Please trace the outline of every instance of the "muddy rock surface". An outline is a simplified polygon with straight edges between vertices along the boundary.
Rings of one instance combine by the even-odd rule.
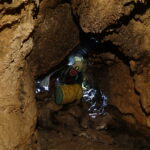
[[[99,33],[99,37],[102,38],[103,44],[107,43],[108,45],[110,43],[114,46],[103,47],[99,49],[100,54],[96,54],[93,58],[92,54],[89,59],[91,66],[101,72],[98,77],[91,71],[91,84],[96,85],[98,80],[100,80],[100,76],[103,81],[98,84],[105,90],[105,91],[110,99],[110,104],[111,104],[124,114],[123,118],[134,124],[139,124],[149,128],[149,104],[150,98],[149,93],[150,83],[149,81],[150,77],[149,73],[150,67],[150,53],[149,49],[150,45],[149,39],[150,39],[149,22],[150,10],[150,5],[149,1],[143,1],[139,0],[135,1],[126,0],[122,1],[114,1],[116,0],[107,1],[99,0],[101,1],[77,0],[72,0],[72,5],[73,11],[75,15],[78,19],[81,27],[85,32]],[[122,61],[123,65],[118,65],[115,59],[106,58],[107,52],[110,53],[110,52],[116,56]],[[96,79],[96,81],[92,80],[92,78]],[[106,54],[101,54],[104,52]]]
[[[100,33],[104,30],[113,24],[116,24],[121,17],[125,15],[129,15],[132,10],[133,10],[134,6],[134,2],[131,0],[116,1],[116,0],[77,0],[72,0],[72,5],[74,12],[79,18],[80,24],[84,32]]]
[[[147,67],[145,67],[144,72],[143,72],[139,74],[134,74],[130,69],[131,66],[133,70],[138,66],[136,66],[136,62],[132,61],[129,62],[128,59],[123,59],[124,61],[120,60],[125,56],[120,55],[113,57],[113,53],[110,54],[106,52],[98,55],[92,54],[93,56],[88,59],[92,62],[90,63],[87,72],[87,76],[90,83],[93,87],[98,86],[104,93],[108,98],[108,103],[113,106],[117,108],[122,114],[122,118],[128,122],[135,125],[138,124],[147,127],[149,127],[149,115],[144,114],[148,114],[149,104],[149,94],[148,89],[149,91],[149,81],[145,78],[149,78],[147,74],[149,72]],[[137,94],[138,91],[142,92],[140,93],[142,94]],[[143,80],[148,81],[148,82],[142,82],[145,81]],[[96,85],[98,81],[99,85]],[[97,80],[92,80],[93,78]],[[144,97],[141,96],[143,95]],[[147,113],[146,112],[147,109]]]
[[[34,37],[34,44],[32,52],[30,56],[29,57],[28,61],[31,67],[34,76],[38,76],[42,75],[46,73],[52,68],[60,63],[78,43],[79,41],[79,32],[77,27],[73,20],[73,17],[71,13],[71,8],[69,4],[61,4],[57,6],[54,8],[51,7],[55,5],[52,2],[52,4],[46,1],[45,1],[41,4],[40,11],[38,16],[37,27],[35,28]]]
[[[18,149],[20,150],[24,149],[30,142],[31,137],[34,131],[36,122],[36,111],[37,111],[34,97],[32,76],[31,78],[29,67],[25,59],[32,49],[33,45],[33,41],[31,37],[31,34],[34,28],[34,20],[32,15],[32,11],[35,7],[35,3],[26,3],[21,0],[16,0],[3,3],[0,0],[0,62],[0,125],[0,150],[14,150]]]

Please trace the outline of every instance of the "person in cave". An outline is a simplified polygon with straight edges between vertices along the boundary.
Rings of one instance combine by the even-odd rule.
[[[91,50],[93,50],[98,46],[99,42],[97,39],[97,38],[89,36],[84,39],[83,43],[82,43],[78,46],[75,49],[71,55],[69,55],[68,59],[68,63],[63,69],[60,73],[59,76],[56,81],[55,94],[55,102],[58,104],[64,104],[73,102],[75,100],[79,100],[81,99],[83,95],[82,86],[83,80],[85,80],[85,75],[84,75],[86,68],[87,65],[86,58]]]
[[[75,100],[80,100],[82,96],[82,89],[83,75],[84,72],[86,67],[86,62],[82,55],[71,55],[69,58],[69,62],[67,66],[61,72],[59,76],[56,80],[55,87],[55,94],[54,92],[55,98],[55,102],[58,104],[65,104],[73,102]]]

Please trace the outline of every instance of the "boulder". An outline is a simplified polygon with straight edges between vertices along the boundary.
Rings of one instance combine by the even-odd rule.
[[[79,40],[79,32],[77,27],[73,20],[73,18],[71,12],[71,8],[69,4],[61,4],[56,7],[57,8],[44,7],[42,4],[42,8],[41,8],[38,16],[37,27],[35,28],[34,35],[34,44],[32,52],[29,57],[28,60],[29,64],[30,64],[33,76],[37,77],[38,76],[45,74],[50,70],[63,61],[65,58],[74,47],[78,44]],[[49,3],[50,2],[46,3],[48,5]]]

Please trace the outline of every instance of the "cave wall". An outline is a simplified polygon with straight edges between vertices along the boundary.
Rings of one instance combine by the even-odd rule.
[[[31,135],[33,134],[36,122],[36,107],[34,97],[32,76],[31,78],[28,65],[26,62],[26,57],[30,52],[33,46],[33,41],[30,36],[34,28],[34,21],[32,15],[32,11],[36,5],[33,3],[26,3],[21,0],[15,0],[9,3],[5,2],[5,3],[0,2],[0,46],[0,149],[5,150],[24,149],[30,141]]]
[[[60,1],[61,0],[57,1],[52,0],[50,1],[44,0],[40,5],[38,17],[36,24],[37,25],[34,32],[34,44],[32,52],[28,59],[29,64],[30,64],[33,75],[34,76],[39,76],[46,73],[52,68],[57,65],[64,60],[64,59],[69,53],[79,42],[79,32],[78,28],[73,19],[73,18],[70,5],[66,3],[61,5]]]
[[[133,77],[135,84],[135,88],[140,95],[141,105],[142,108],[145,113],[145,115],[149,115],[150,111],[150,92],[149,94],[150,88],[150,39],[150,13],[150,9],[147,10],[143,11],[142,10],[141,14],[136,14],[132,20],[130,21],[128,25],[124,25],[118,29],[117,30],[118,34],[116,34],[108,35],[105,40],[109,40],[113,42],[116,45],[120,47],[120,51],[124,53],[126,56],[130,57],[130,67],[132,74],[133,72]]]
[[[79,32],[77,26],[75,25],[71,11],[71,7],[74,14],[79,21],[80,25],[84,32],[99,33],[104,34],[103,41],[111,41],[124,56],[128,58],[129,64],[125,64],[120,58],[115,64],[98,71],[102,74],[105,74],[99,82],[102,85],[108,85],[103,87],[109,97],[110,104],[117,108],[122,114],[123,119],[134,124],[140,124],[146,127],[150,127],[150,97],[149,93],[150,81],[150,67],[149,63],[150,59],[149,40],[150,34],[149,25],[150,15],[149,2],[128,0],[119,1],[113,0],[109,1],[99,0],[72,0],[71,5],[65,4],[60,0],[43,0],[39,2],[38,0],[33,1],[27,0],[11,0],[7,2],[5,0],[0,2],[0,75],[0,145],[0,149],[7,150],[28,149],[31,137],[34,132],[36,122],[37,112],[34,95],[33,77],[34,77],[44,74],[50,69],[61,62],[65,57],[79,42]],[[138,6],[144,10],[138,13]]]
[[[113,24],[117,23],[119,19],[125,15],[129,15],[131,11],[132,11],[134,7],[133,3],[130,3],[134,0],[124,0],[120,1],[112,0],[72,0],[72,7],[75,15],[78,16],[80,24],[82,28],[85,32],[98,33],[100,33]]]
[[[98,77],[99,87],[105,94],[108,98],[109,105],[111,105],[118,109],[122,116],[121,119],[125,120],[134,125],[136,125],[140,124],[144,126],[148,126],[147,121],[147,117],[146,119],[145,114],[141,108],[140,101],[140,96],[136,94],[135,90],[135,86],[133,77],[130,74],[130,69],[122,60],[118,58],[118,60],[112,64],[111,65],[103,66],[98,69],[97,69],[96,73]],[[108,67],[107,68],[107,69],[104,68]]]
[[[128,66],[132,75],[132,77],[134,84],[135,92],[140,98],[138,102],[140,106],[138,110],[142,109],[141,110],[142,113],[143,111],[143,116],[140,120],[140,117],[135,117],[140,121],[137,121],[147,127],[150,127],[149,120],[150,116],[149,118],[150,110],[149,112],[150,104],[150,53],[150,43],[149,39],[150,39],[150,10],[147,6],[136,7],[141,8],[139,12],[135,13],[134,17],[131,19],[127,25],[123,25],[118,29],[116,29],[117,35],[115,32],[111,35],[106,36],[105,40],[107,41],[108,40],[112,41],[114,45],[118,46],[120,51],[126,56],[129,57],[129,66]],[[136,115],[136,111],[135,113],[130,113],[135,115]],[[136,105],[136,100],[135,103]]]
[[[71,7],[67,4],[63,4],[61,0],[45,0],[41,1],[37,0],[18,0],[8,1],[2,0],[0,3],[0,73],[0,141],[0,150],[26,150],[30,149],[30,142],[32,136],[35,131],[36,124],[37,118],[37,108],[35,100],[34,85],[34,77],[45,73],[52,67],[58,64],[76,45],[79,41],[79,32],[73,20],[71,12]]]
[[[149,111],[150,101],[150,39],[150,5],[149,1],[133,0],[126,0],[120,1],[112,0],[106,1],[108,0],[72,0],[72,6],[74,14],[79,20],[80,25],[84,32],[90,33],[101,33],[101,37],[103,42],[111,42],[117,47],[115,53],[121,53],[124,58],[120,58],[120,63],[116,63],[115,65],[102,67],[99,71],[99,77],[101,77],[101,81],[99,81],[100,87],[105,90],[109,98],[109,103],[119,110],[122,114],[122,118],[128,122],[137,125],[141,125],[149,129],[150,115]],[[127,63],[123,62],[127,59]],[[101,62],[98,63],[101,65]]]

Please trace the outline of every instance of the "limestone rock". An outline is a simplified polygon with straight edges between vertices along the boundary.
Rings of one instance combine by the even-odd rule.
[[[42,0],[40,4],[40,8],[39,6],[40,11],[40,15],[44,14],[46,12],[43,12],[47,9],[50,9],[55,8],[59,5],[57,4],[60,4],[62,0]]]
[[[102,142],[100,143],[109,144],[107,145],[112,144],[114,143],[114,139],[109,135],[108,135],[104,132],[97,132],[96,130],[88,129],[87,131],[83,132],[80,133],[79,136],[84,137],[93,141]]]
[[[105,52],[107,53],[101,53],[100,57],[104,60],[114,60],[115,59],[115,55],[109,52]]]
[[[142,69],[145,71],[141,74],[137,75],[136,74],[134,78],[135,80],[135,86],[136,90],[140,93],[141,103],[142,107],[146,114],[150,114],[150,65],[149,63],[148,67]]]
[[[90,68],[91,71],[93,68],[93,72],[88,75],[90,79],[94,78],[96,81],[96,82],[90,81],[89,79],[90,83],[94,86],[97,85],[97,82],[99,83],[99,89],[107,96],[108,100],[108,104],[113,106],[119,110],[124,117],[124,115],[127,116],[122,118],[125,119],[131,123],[134,123],[134,125],[137,123],[143,125],[143,126],[147,126],[147,118],[141,107],[140,102],[140,98],[135,92],[134,86],[134,82],[132,76],[130,76],[130,72],[129,67],[122,62],[118,62],[109,67],[105,68],[100,67],[102,68],[96,70],[94,67]],[[128,114],[130,118],[131,115],[134,118],[132,119],[128,119]],[[140,89],[143,88],[142,86]]]
[[[78,121],[71,115],[67,112],[63,111],[65,112],[60,112],[57,114],[56,114],[54,118],[55,118],[55,122],[61,126],[64,127],[66,127],[72,130],[73,129],[77,129],[79,126]]]
[[[129,58],[133,58],[135,60],[130,60],[130,66],[131,72],[135,75],[133,75],[135,87],[136,94],[139,95],[139,100],[136,102],[133,103],[139,103],[138,106],[141,110],[141,114],[143,114],[140,118],[140,116],[135,117],[140,121],[140,120],[144,120],[140,122],[144,125],[149,127],[149,124],[145,122],[147,120],[149,120],[150,106],[149,102],[150,98],[149,94],[150,80],[150,72],[149,74],[150,66],[150,48],[149,50],[150,44],[149,40],[150,38],[150,18],[149,20],[150,14],[150,10],[148,7],[144,6],[141,8],[141,12],[145,10],[145,13],[141,13],[141,15],[137,14],[134,15],[136,16],[132,19],[130,21],[127,25],[123,25],[115,31],[117,32],[105,37],[105,40],[110,40],[115,45],[119,47],[119,51]],[[129,114],[128,120],[133,120],[130,122],[135,122],[135,120],[133,116]],[[137,111],[132,114],[137,114]],[[123,118],[127,118],[127,115],[126,117]],[[120,108],[120,106],[117,107]]]
[[[42,107],[38,109],[38,127],[47,128],[52,128],[53,126],[51,118],[51,113],[50,109],[43,107]]]
[[[84,31],[85,32],[100,33],[105,29],[112,25],[112,24],[116,24],[117,22],[122,16],[127,15],[133,10],[134,6],[131,0],[124,0],[120,1],[112,0],[72,0],[72,5],[74,12],[78,17],[79,15],[79,19],[81,27]]]
[[[137,63],[134,61],[132,60],[128,63],[130,63],[130,68],[132,72],[135,72],[137,69]]]
[[[121,28],[117,29],[117,33],[114,33],[111,35],[106,36],[106,40],[109,40],[113,42],[113,44],[120,47],[120,51],[124,53],[127,56],[132,57],[136,59],[137,59],[143,56],[150,55],[150,51],[149,49],[150,43],[149,38],[150,40],[150,19],[149,21],[150,13],[150,9],[148,9],[145,14],[141,16],[137,15],[136,14],[135,19],[132,19],[128,25],[122,25]]]
[[[35,129],[36,119],[37,116],[36,111],[36,106],[34,97],[33,86],[33,80],[29,68],[28,64],[26,62],[26,58],[30,52],[33,46],[33,41],[31,37],[31,34],[34,28],[34,22],[32,14],[32,10],[34,9],[35,5],[32,3],[25,4],[23,0],[15,0],[8,3],[0,4],[0,12],[1,10],[0,19],[0,79],[0,123],[1,121],[0,130],[0,150],[14,150],[18,149],[20,150],[24,150],[29,143],[32,135]]]
[[[38,26],[35,30],[34,37],[34,45],[33,50],[28,60],[32,70],[33,75],[36,76],[47,73],[51,68],[59,64],[74,47],[78,44],[79,36],[78,28],[77,27],[73,21],[73,18],[71,14],[71,9],[69,5],[70,4],[64,4],[60,5],[54,9],[50,9],[49,7],[41,11],[44,11],[44,14],[39,13],[39,17]]]
[[[77,105],[73,107],[70,107],[70,109],[68,111],[71,115],[77,118],[81,118],[83,114],[81,113],[83,113],[81,109],[83,109]]]
[[[109,1],[97,0],[72,0],[72,6],[74,14],[79,18],[79,22],[82,28],[85,32],[100,33],[104,33],[104,41],[111,41],[118,49],[126,61],[124,65],[120,63],[116,65],[109,60],[104,62],[109,65],[107,67],[101,64],[104,63],[96,58],[92,59],[99,65],[100,73],[101,78],[97,77],[96,73],[91,73],[90,82],[93,87],[97,83],[99,83],[101,89],[105,91],[110,100],[110,104],[118,108],[122,114],[125,120],[134,124],[138,123],[143,125],[149,128],[149,99],[150,101],[149,94],[149,82],[150,74],[149,76],[150,65],[149,67],[150,59],[150,39],[150,16],[149,1],[144,1],[138,0],[132,1],[128,0],[118,1],[113,0]],[[130,65],[131,70],[129,70],[129,63]],[[90,66],[97,66],[95,64]],[[101,58],[104,59],[105,55]],[[92,80],[93,77],[96,81]]]
[[[45,107],[50,110],[55,112],[56,110],[56,112],[61,110],[63,106],[62,105],[58,105],[53,101],[55,100],[51,100],[51,101],[47,103]]]
[[[109,70],[111,78],[113,78],[114,79],[110,81],[109,86],[112,87],[110,91],[109,89],[110,95],[109,94],[110,102],[110,103],[119,109],[121,113],[126,114],[131,114],[134,116],[138,123],[143,125],[147,126],[146,121],[146,119],[145,114],[144,114],[140,105],[139,97],[136,94],[134,90],[134,83],[129,71],[128,67],[122,64],[118,64],[118,65],[113,66],[118,68],[113,68],[113,67]],[[117,83],[119,84],[116,84]]]
[[[81,120],[80,125],[83,129],[85,129],[89,128],[89,119],[90,119],[88,115],[84,116]]]

